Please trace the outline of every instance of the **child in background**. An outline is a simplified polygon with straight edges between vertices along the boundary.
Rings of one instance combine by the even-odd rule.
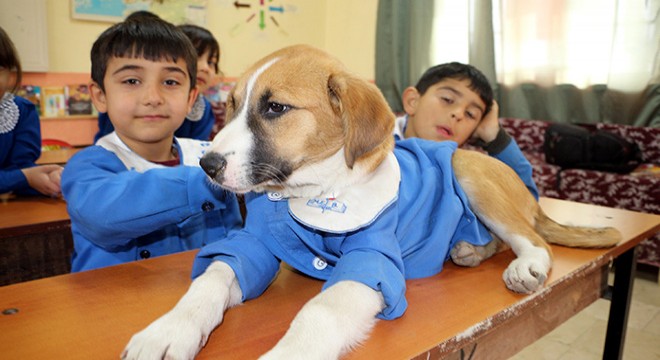
[[[243,224],[235,195],[210,184],[205,174],[199,166],[199,160],[211,143],[204,141],[178,138],[173,135],[184,121],[197,97],[196,76],[197,57],[190,41],[183,32],[173,25],[158,18],[127,19],[111,27],[100,35],[91,49],[92,81],[90,88],[93,103],[99,110],[107,113],[115,131],[99,139],[96,144],[79,152],[68,162],[62,178],[62,187],[71,219],[74,244],[72,271],[87,270],[192,249],[223,238]]]
[[[187,115],[185,120],[175,133],[176,137],[204,140],[210,140],[216,119],[211,104],[204,98],[203,94],[212,83],[214,77],[218,72],[218,65],[220,54],[219,44],[208,30],[194,25],[180,25],[179,27],[188,37],[195,48],[198,56],[197,71],[197,85],[199,92],[191,111]],[[98,119],[99,130],[94,138],[95,142],[102,137],[112,132],[114,128],[106,113],[100,112]],[[158,15],[145,11],[137,11],[128,16],[126,20],[159,19]]]
[[[534,197],[538,200],[538,190],[532,178],[532,166],[524,156],[516,143],[498,123],[498,104],[493,98],[493,91],[486,77],[477,69],[470,65],[453,62],[431,67],[424,73],[415,86],[406,88],[402,95],[405,115],[396,119],[394,134],[397,140],[415,137],[437,141],[454,140],[460,147],[471,139],[477,145],[482,147],[490,155],[505,163],[517,173]],[[460,241],[451,251],[452,260],[459,265],[475,266],[494,253],[499,245],[499,241],[494,241],[483,247],[476,246]]]
[[[41,153],[41,138],[39,116],[35,106],[28,100],[14,94],[20,85],[22,77],[22,71],[19,59],[13,43],[5,31],[0,26],[0,194],[11,192],[28,195],[41,194],[49,196],[60,196],[60,177],[63,167],[56,165],[47,165],[39,166],[35,164]]]
[[[215,135],[221,130],[224,125],[225,107],[224,103],[220,102],[216,103],[211,103],[203,96],[210,87],[214,85],[219,74],[219,63],[221,54],[219,44],[210,31],[199,26],[186,24],[178,26],[187,36],[191,41],[197,52],[198,58],[198,63],[197,84],[199,91],[198,101],[203,98],[205,105],[205,109],[211,108],[213,119],[213,123],[209,138],[212,140]]]

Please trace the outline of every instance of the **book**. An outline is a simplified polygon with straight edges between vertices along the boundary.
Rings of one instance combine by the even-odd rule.
[[[74,84],[66,86],[67,109],[69,115],[92,115],[94,112],[90,94],[89,87],[87,84]]]
[[[17,90],[16,95],[17,95],[26,99],[30,101],[34,104],[36,108],[38,113],[41,114],[41,89],[39,86],[29,85],[23,85]]]
[[[43,116],[48,117],[60,117],[66,115],[66,95],[65,87],[61,86],[51,86],[42,88],[43,110]]]

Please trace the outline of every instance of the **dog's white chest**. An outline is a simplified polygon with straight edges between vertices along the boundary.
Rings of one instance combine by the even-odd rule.
[[[400,178],[400,170],[398,162],[394,154],[390,153],[376,170],[368,181],[360,184],[354,185],[340,193],[332,193],[316,198],[288,198],[289,210],[290,214],[299,222],[315,229],[332,233],[343,233],[357,230],[371,224],[385,210],[397,200]],[[268,194],[270,199],[277,200],[272,194]]]

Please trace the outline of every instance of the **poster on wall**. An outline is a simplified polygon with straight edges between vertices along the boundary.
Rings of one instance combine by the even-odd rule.
[[[122,21],[129,15],[136,11],[149,11],[174,24],[192,24],[202,26],[206,26],[206,20],[207,0],[170,0],[166,1],[158,0],[71,0],[71,16],[73,19],[97,21],[114,23]]]

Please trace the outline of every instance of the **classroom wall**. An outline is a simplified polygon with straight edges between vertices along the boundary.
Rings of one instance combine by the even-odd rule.
[[[235,0],[208,0],[207,9],[207,27],[219,41],[222,49],[221,68],[226,77],[237,77],[251,64],[272,51],[291,44],[303,43],[322,48],[332,53],[345,63],[351,70],[368,79],[374,79],[375,67],[375,33],[377,6],[378,0],[289,0],[280,2],[284,8],[284,12],[275,16],[278,26],[268,20],[264,29],[260,29],[255,19],[246,21],[259,5],[259,0],[243,0],[242,2],[251,4],[253,10],[243,8],[237,9],[234,5]],[[47,5],[48,40],[49,50],[49,72],[58,72],[89,73],[90,69],[89,52],[94,41],[111,23],[75,19],[71,18],[71,0],[48,0]]]

